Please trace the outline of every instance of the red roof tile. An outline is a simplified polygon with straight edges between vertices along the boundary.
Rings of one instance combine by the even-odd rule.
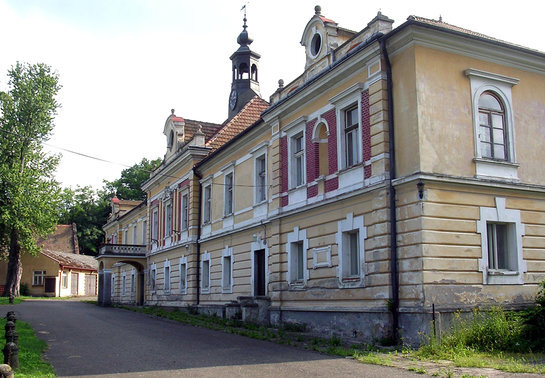
[[[241,111],[225,124],[222,128],[217,131],[215,135],[206,142],[206,146],[210,147],[214,150],[219,148],[260,119],[261,114],[269,105],[266,101],[256,96],[247,103]]]

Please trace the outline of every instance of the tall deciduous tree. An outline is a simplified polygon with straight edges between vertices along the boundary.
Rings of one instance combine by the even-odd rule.
[[[100,245],[104,239],[104,234],[102,227],[106,222],[111,209],[110,202],[110,197],[100,190],[96,191],[87,186],[85,187],[76,187],[76,189],[66,188],[63,191],[63,199],[59,223],[64,224],[68,224],[75,223],[77,227],[77,233],[80,252],[87,255],[97,255]]]
[[[54,177],[54,172],[58,163],[58,157],[47,154],[43,149],[43,143],[49,139],[54,126],[54,119],[59,105],[55,98],[60,88],[57,74],[53,72],[49,66],[42,64],[24,64],[18,63],[8,71],[8,92],[0,92],[0,247],[9,255],[8,267],[4,295],[19,296],[19,286],[22,273],[21,252],[35,254],[40,251],[36,241],[39,237],[45,237],[54,230],[57,220],[60,197],[60,188]]]
[[[152,171],[161,163],[161,159],[150,160],[143,158],[140,163],[137,163],[130,167],[122,171],[120,178],[113,181],[104,181],[105,185],[104,188],[105,192],[115,194],[119,199],[132,200],[142,200],[146,198],[146,193],[142,191],[141,186],[143,182],[149,179],[151,171]]]

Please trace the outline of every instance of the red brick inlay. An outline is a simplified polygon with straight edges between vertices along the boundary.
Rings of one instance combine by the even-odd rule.
[[[329,174],[335,173],[338,171],[337,150],[337,135],[336,130],[337,126],[336,121],[336,109],[332,109],[321,116],[327,123],[329,127],[328,148],[328,154]]]
[[[362,99],[361,103],[362,115],[361,113],[362,121],[362,135],[363,157],[364,162],[371,160],[371,139],[370,130],[369,93],[368,89],[362,92]],[[371,175],[371,166],[365,166],[365,178],[369,178]]]
[[[317,196],[318,192],[318,185],[315,185],[307,187],[307,198],[309,198]]]
[[[339,185],[338,181],[338,177],[334,177],[334,178],[327,180],[326,179],[325,186],[325,191],[328,192],[338,189]]]
[[[312,137],[314,126],[318,119],[314,119],[306,124],[305,148],[306,160],[306,178],[307,183],[314,181],[318,175],[319,161],[319,149],[317,143],[312,143]]]

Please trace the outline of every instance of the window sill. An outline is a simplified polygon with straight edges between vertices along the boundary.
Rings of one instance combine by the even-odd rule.
[[[475,163],[477,177],[505,179],[515,181],[519,181],[517,173],[518,168],[520,164],[507,161],[502,161],[478,157],[473,159]]]
[[[293,282],[289,282],[289,290],[297,291],[304,290],[306,287],[306,282],[304,281],[291,281]]]
[[[488,271],[488,275],[491,276],[516,276],[520,273],[517,271],[501,270],[497,270],[491,269],[489,270]]]

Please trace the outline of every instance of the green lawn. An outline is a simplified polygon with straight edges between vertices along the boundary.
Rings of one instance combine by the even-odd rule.
[[[43,360],[42,355],[47,348],[46,342],[37,338],[35,333],[28,323],[18,320],[16,323],[16,328],[18,335],[18,355],[20,367],[15,370],[16,377],[55,377],[56,375],[51,365],[47,361]],[[0,344],[3,349],[5,343],[5,334],[2,330],[0,333]],[[3,330],[6,322],[5,317],[0,320],[0,329]]]

